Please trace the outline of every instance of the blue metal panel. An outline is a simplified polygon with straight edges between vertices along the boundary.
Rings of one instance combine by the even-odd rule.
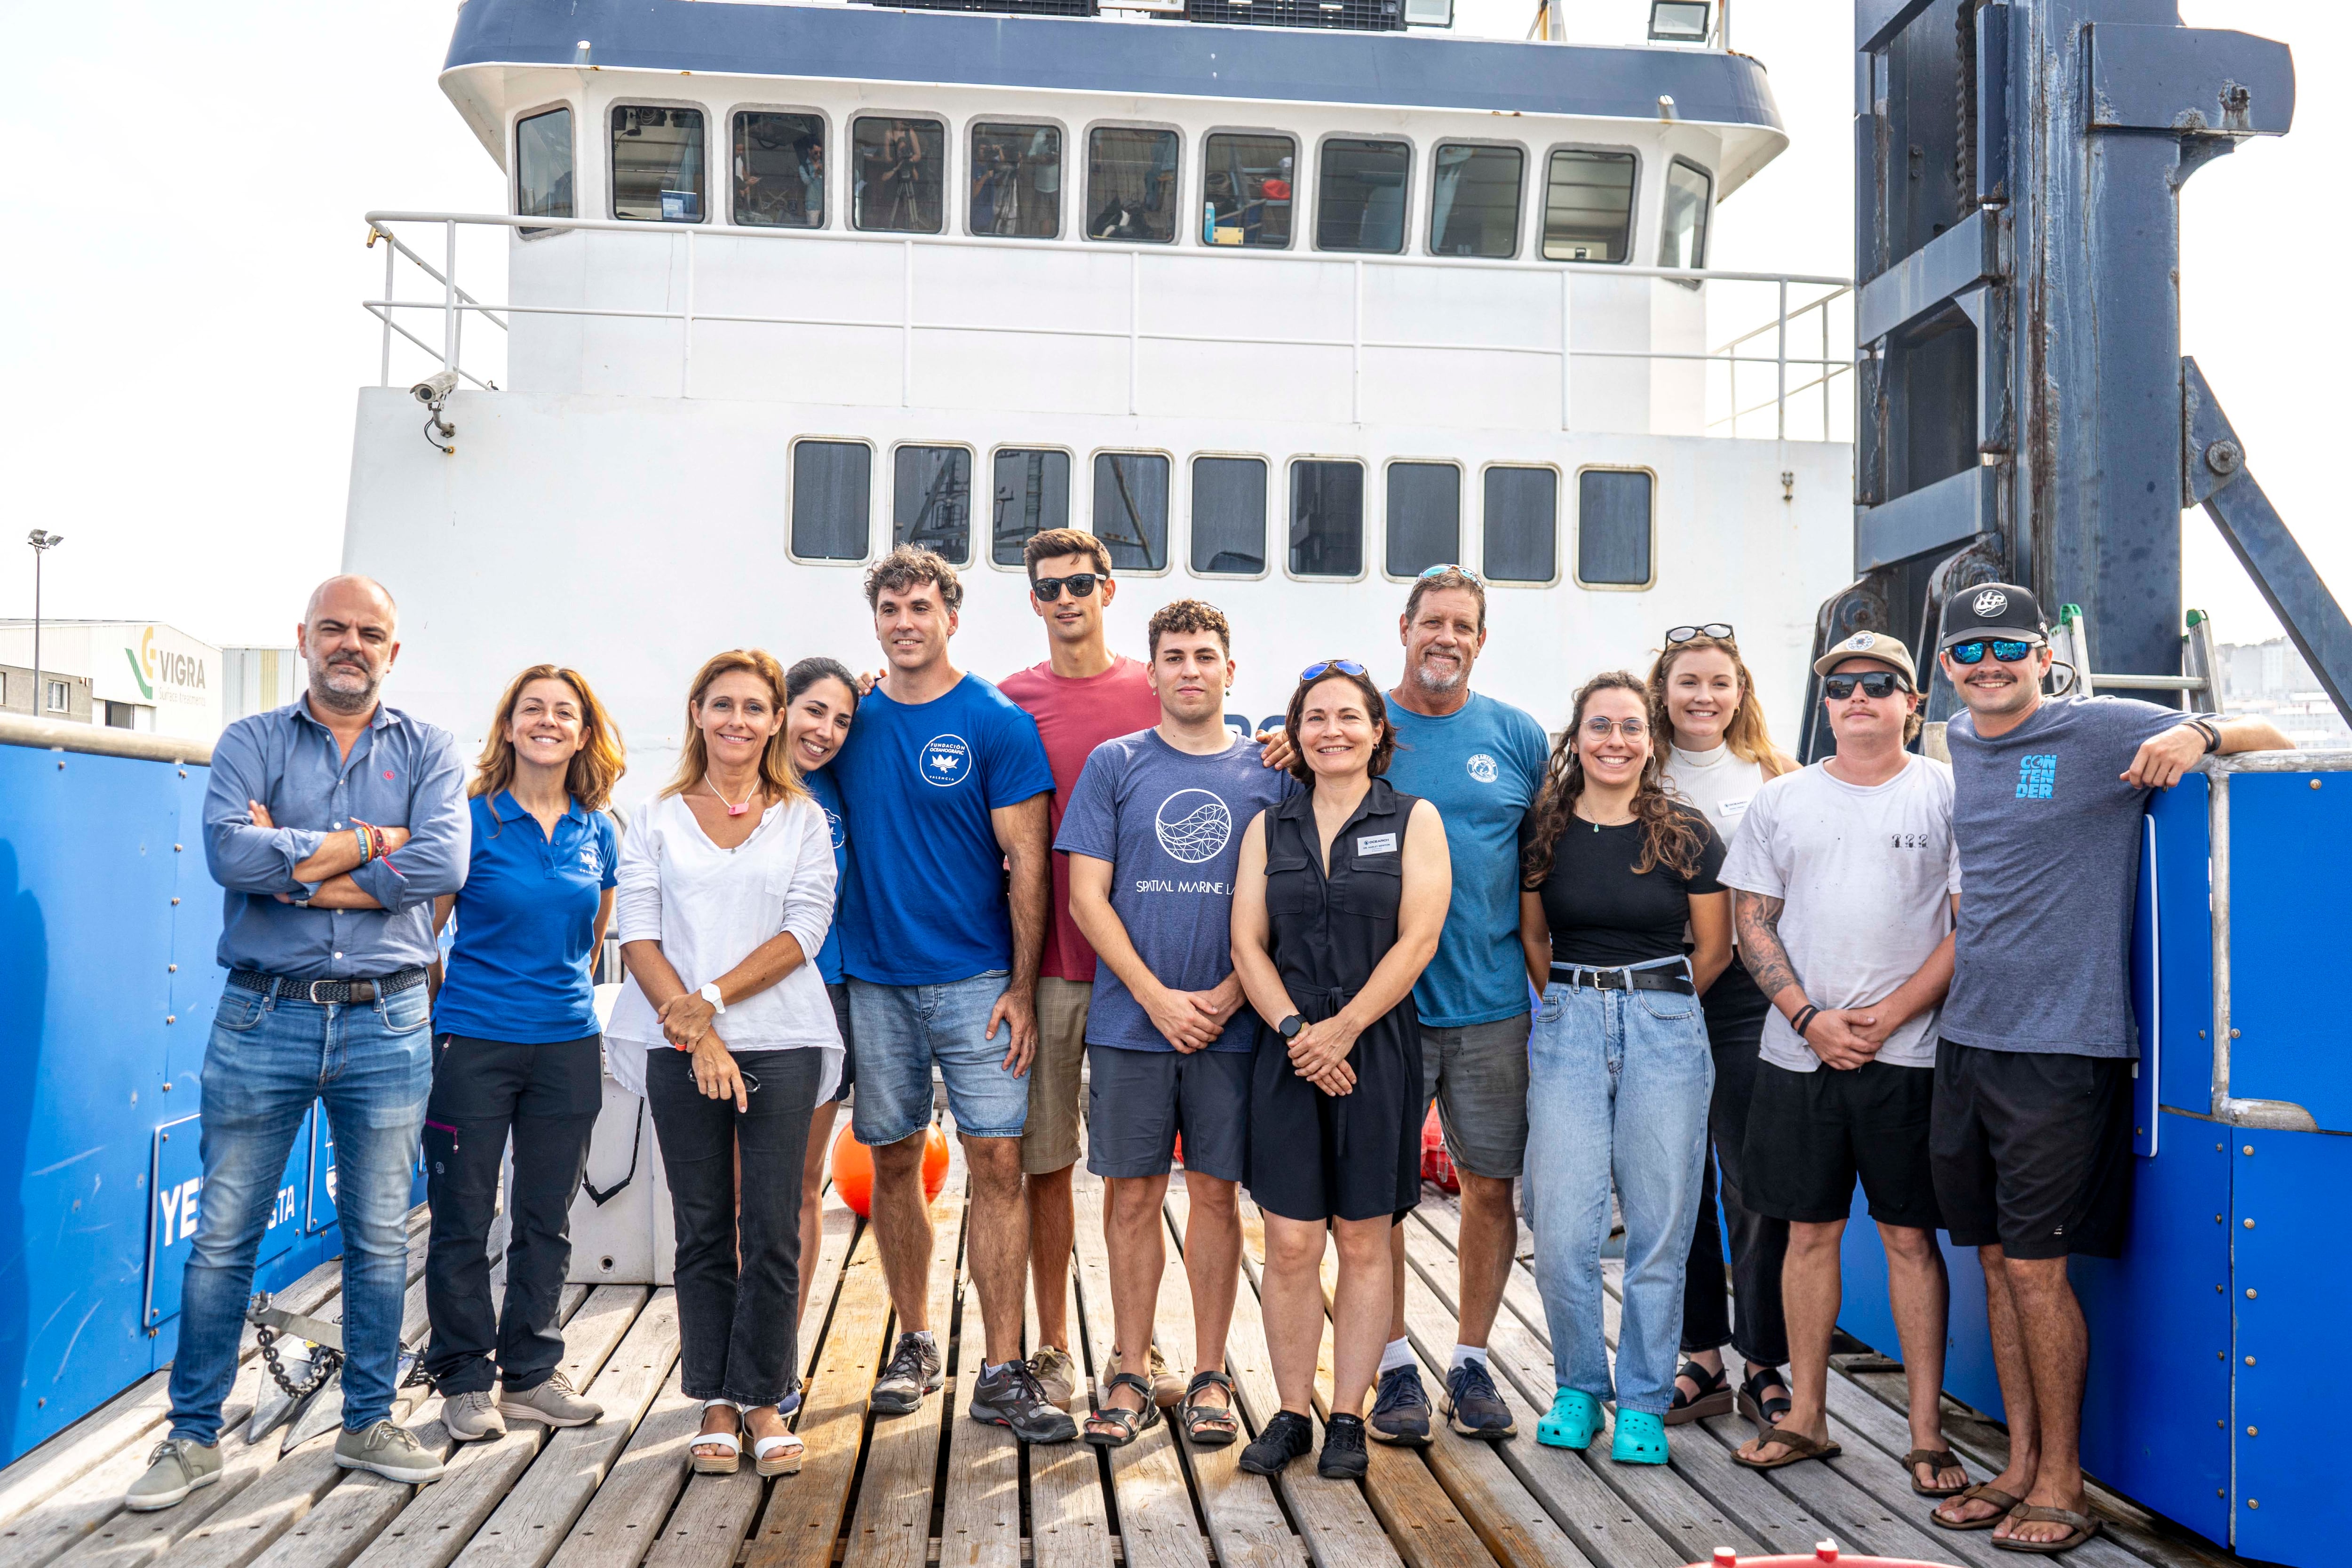
[[[2155,892],[2161,901],[2160,1032],[2152,1030],[2147,1014],[2142,1011],[2143,1072],[2152,1077],[2161,1104],[2201,1115],[2210,1110],[2211,1068],[2211,923],[2210,889],[2209,781],[2194,773],[2151,800],[2148,815],[2156,837]],[[2148,1129],[2158,1140],[2179,1127],[2177,1119]],[[2145,931],[2135,933],[2136,952],[2147,946]],[[2136,989],[2146,989],[2146,981],[2136,973]]]
[[[2352,775],[2298,773],[2237,773],[2231,778],[2231,1092],[2237,1097],[2289,1100],[2308,1110],[2325,1131],[2352,1131],[2352,1048],[2332,987],[2317,982],[2342,963],[2346,932],[2344,889],[2352,872]]]
[[[145,1321],[150,1329],[178,1315],[183,1278],[202,1208],[201,1115],[194,1115],[155,1129],[152,1167]],[[258,1270],[286,1254],[304,1237],[302,1194],[312,1167],[310,1128],[322,1120],[314,1105],[294,1140],[256,1260]]]

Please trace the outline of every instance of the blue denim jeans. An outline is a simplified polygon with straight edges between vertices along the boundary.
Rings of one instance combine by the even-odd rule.
[[[1714,1066],[1698,1000],[1670,992],[1603,990],[1555,984],[1548,986],[1531,1035],[1526,1186],[1536,1246],[1535,1271],[1546,1310],[1559,1385],[1607,1400],[1613,1396],[1603,1333],[1601,1251],[1609,1230],[1612,1175],[1626,1227],[1624,1295],[1614,1395],[1619,1410],[1663,1415],[1672,1403],[1686,1256],[1696,1219]]]
[[[389,1416],[394,1390],[405,1279],[405,1222],[431,1076],[429,1001],[421,985],[371,1004],[326,1005],[226,988],[216,1015],[201,1077],[203,1188],[198,1223],[185,1269],[178,1346],[170,1379],[172,1436],[209,1445],[218,1441],[223,1403],[232,1386],[257,1250],[299,1125],[314,1100],[323,1100],[336,1149],[335,1195],[343,1242],[344,1426],[356,1431]]]
[[[1010,1025],[1000,1025],[992,1040],[987,1037],[988,1020],[1008,981],[1004,971],[992,971],[961,981],[929,985],[884,985],[852,978],[848,981],[854,1031],[857,1044],[857,1084],[852,1110],[856,1137],[872,1148],[900,1142],[930,1123],[933,1109],[932,1067],[937,1064],[958,1131],[966,1137],[1020,1138],[1026,1125],[1029,1100],[1028,1075],[1013,1075],[1003,1066],[1012,1045]]]

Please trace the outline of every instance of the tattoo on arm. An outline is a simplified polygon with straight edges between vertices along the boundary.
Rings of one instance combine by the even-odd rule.
[[[1736,920],[1739,953],[1759,988],[1769,1000],[1792,985],[1802,988],[1780,939],[1776,924],[1784,907],[1784,900],[1739,890],[1736,895]]]

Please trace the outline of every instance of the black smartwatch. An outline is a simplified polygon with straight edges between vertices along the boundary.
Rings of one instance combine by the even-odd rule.
[[[1300,1014],[1293,1013],[1285,1018],[1278,1026],[1278,1031],[1284,1040],[1287,1041],[1295,1039],[1306,1026],[1306,1021]]]

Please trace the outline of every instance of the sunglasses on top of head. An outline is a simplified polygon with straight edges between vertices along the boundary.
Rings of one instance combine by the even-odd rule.
[[[1666,631],[1664,640],[1670,647],[1693,640],[1702,636],[1727,642],[1736,640],[1735,628],[1728,623],[1706,623],[1702,625],[1676,626]]]
[[[1954,661],[1964,666],[1974,666],[1983,661],[1989,650],[1994,661],[2005,663],[2024,662],[2040,643],[2022,639],[1977,639],[1952,646],[1945,650]]]
[[[1828,700],[1840,701],[1849,700],[1858,688],[1865,697],[1882,700],[1899,692],[1908,692],[1911,689],[1899,673],[1891,670],[1829,675],[1823,678],[1823,690]]]
[[[1050,603],[1055,601],[1066,586],[1074,598],[1083,598],[1092,595],[1098,583],[1108,580],[1108,574],[1082,573],[1061,577],[1041,577],[1032,580],[1032,593],[1040,602]]]
[[[1310,665],[1300,672],[1301,681],[1312,681],[1328,673],[1335,671],[1348,676],[1363,677],[1367,673],[1364,666],[1355,661],[1337,658],[1319,661]]]
[[[1420,579],[1425,580],[1434,578],[1449,573],[1456,574],[1475,584],[1484,586],[1484,580],[1476,572],[1456,563],[1438,563],[1426,568],[1418,574]]]

